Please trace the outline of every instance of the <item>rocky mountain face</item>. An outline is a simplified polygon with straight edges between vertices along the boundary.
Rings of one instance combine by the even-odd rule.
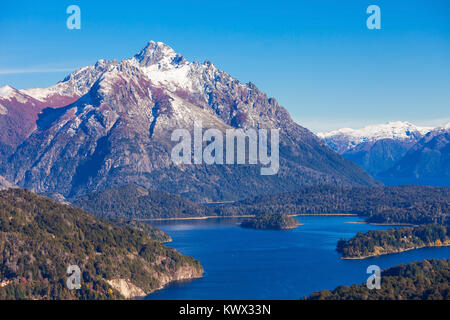
[[[12,188],[17,188],[17,186],[16,186],[5,179],[4,177],[0,176],[0,190],[4,190]]]
[[[375,177],[377,177],[382,172],[392,167],[398,160],[402,158],[411,147],[415,144],[414,139],[401,140],[389,139],[381,139],[381,140],[370,142],[364,142],[346,151],[342,154],[345,158],[354,162],[359,165]]]
[[[243,84],[209,62],[190,62],[163,43],[150,42],[142,51],[132,58],[117,62],[99,61],[96,65],[80,69],[53,88],[21,91],[37,101],[63,96],[74,100],[63,106],[43,109],[34,123],[35,129],[2,165],[1,170],[5,177],[21,186],[40,192],[57,192],[66,197],[76,197],[90,192],[132,183],[151,189],[156,189],[178,194],[200,201],[232,200],[258,194],[294,190],[302,185],[320,184],[367,185],[378,184],[368,174],[330,149],[312,133],[294,122],[284,108],[273,98],[269,98],[252,83]],[[259,165],[198,165],[176,164],[170,158],[172,148],[176,143],[171,141],[171,133],[176,129],[193,130],[194,122],[201,122],[204,129],[213,128],[223,131],[232,128],[280,128],[280,169],[277,175],[261,176]]]
[[[449,125],[440,128],[418,127],[406,122],[392,122],[382,125],[375,125],[356,130],[346,128],[326,133],[320,133],[319,136],[332,148],[348,159],[358,164],[378,179],[388,184],[424,184],[449,185],[448,180],[449,157],[448,152],[450,146],[448,138]]]
[[[107,63],[105,60],[101,60],[93,66],[85,67],[73,73],[57,84],[49,88],[36,88],[24,90],[18,90],[7,85],[0,88],[0,160],[6,161],[7,156],[13,153],[16,147],[22,143],[29,135],[37,129],[37,124],[38,116],[45,108],[57,108],[65,106],[77,100],[89,90],[92,85],[105,70]]]
[[[398,182],[411,183],[421,183],[435,185],[443,185],[450,186],[450,125],[433,130],[427,134],[418,142],[391,168],[379,175],[388,182],[398,180]]]
[[[43,106],[41,102],[9,86],[4,86],[0,88],[0,160],[11,154],[14,150],[32,131],[36,129],[36,122],[38,113],[42,110]]]
[[[322,138],[328,145],[346,158],[358,164],[368,172],[376,177],[380,173],[390,168],[405,155],[408,150],[416,143],[428,132],[433,128],[419,127],[407,122],[396,121],[384,124],[367,126],[356,130],[348,128],[344,128],[326,133],[319,133],[318,136]]]

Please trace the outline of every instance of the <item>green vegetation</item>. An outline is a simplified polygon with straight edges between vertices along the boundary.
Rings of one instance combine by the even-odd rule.
[[[240,225],[245,228],[260,229],[279,230],[284,230],[296,228],[298,226],[298,222],[295,218],[288,216],[284,214],[266,214],[264,215],[260,215],[253,218],[244,220]]]
[[[410,227],[404,227],[396,229],[382,230],[372,230],[365,233],[360,232],[355,236],[348,240],[340,240],[337,245],[337,251],[342,254],[342,258],[361,258],[399,252],[411,249],[429,246],[437,246],[450,245],[449,235],[450,229],[440,225],[430,224],[431,225],[420,226],[412,228]]]
[[[128,227],[147,233],[150,238],[156,241],[161,242],[171,242],[172,238],[168,234],[157,228],[147,223],[129,219],[122,219],[110,219],[114,224],[119,226]]]
[[[343,187],[315,186],[299,189],[298,191],[258,197],[229,204],[216,205],[209,208],[211,214],[227,216],[236,215],[256,215],[282,212],[286,214],[323,214],[344,213],[355,214],[365,218],[367,222],[376,223],[386,223],[413,224],[417,225],[435,223],[448,226],[450,222],[449,216],[450,210],[450,188],[446,187],[411,186],[387,187],[359,187],[351,188]]]
[[[282,212],[289,215],[296,214],[335,214],[340,213],[355,214],[364,218],[370,223],[403,224],[413,224],[417,225],[434,223],[448,226],[450,222],[449,216],[450,210],[450,188],[446,187],[411,186],[389,187],[344,187],[322,186],[304,187],[296,191],[272,195],[261,196],[232,203],[203,205],[194,203],[182,197],[159,191],[150,191],[135,185],[129,185],[120,188],[96,192],[79,199],[70,200],[75,206],[99,217],[132,219],[177,218],[198,216],[233,216],[270,214]]]
[[[381,289],[375,289],[369,290],[365,284],[348,286],[339,286],[334,291],[324,290],[312,294],[306,299],[315,300],[411,300],[415,299],[426,300],[450,300],[450,268],[449,266],[450,260],[433,260],[435,259],[418,262],[413,262],[406,265],[401,265],[389,268],[381,273]]]
[[[118,188],[95,192],[81,198],[71,200],[73,205],[99,217],[111,218],[140,219],[183,217],[201,216],[205,215],[205,208],[179,196],[170,194],[160,191],[147,190],[141,187],[134,185],[128,185]]]
[[[184,256],[174,249],[166,247],[161,243],[162,235],[155,233],[152,237],[138,225],[130,227],[118,226],[100,218],[95,217],[79,209],[59,204],[54,201],[20,189],[0,191],[0,284],[0,299],[113,299],[122,298],[121,292],[110,286],[107,281],[114,279],[125,279],[146,293],[150,293],[173,279],[184,279],[201,276],[203,271],[199,262],[191,257]],[[82,272],[82,288],[78,290],[67,290],[65,283],[67,278],[66,270],[69,265],[78,265]]]

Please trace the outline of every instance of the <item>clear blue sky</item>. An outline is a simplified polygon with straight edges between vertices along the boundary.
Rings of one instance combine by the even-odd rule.
[[[140,1],[61,1],[0,1],[0,85],[9,84],[18,88],[49,86],[62,79],[69,71],[92,63],[101,58],[119,60],[133,56],[150,40],[163,41],[190,60],[203,61],[207,59],[243,82],[251,81],[287,108],[296,121],[314,131],[332,129],[348,126],[356,128],[367,124],[397,120],[406,120],[418,124],[439,125],[450,121],[450,0],[395,1],[361,0],[260,1],[246,0],[206,1],[202,0]],[[66,25],[66,7],[75,3],[81,7],[82,30],[67,30]],[[366,25],[366,9],[371,3],[381,7],[381,30],[367,30]]]

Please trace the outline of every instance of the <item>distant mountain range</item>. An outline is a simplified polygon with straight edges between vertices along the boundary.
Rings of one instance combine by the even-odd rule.
[[[385,123],[384,124],[372,125],[358,129],[344,128],[328,132],[323,132],[316,134],[321,138],[325,140],[330,147],[341,154],[358,146],[364,143],[373,143],[382,140],[388,139],[402,141],[411,141],[416,142],[426,134],[434,128],[432,127],[422,127],[416,126],[408,122],[398,121]]]
[[[450,186],[450,125],[432,130],[421,139],[392,167],[378,176],[387,182],[397,179],[398,183],[414,183],[436,185],[443,185]]]
[[[164,43],[151,41],[135,56],[120,62],[100,60],[94,65],[81,68],[51,88],[19,90],[7,86],[0,88],[0,174],[17,185],[41,193],[59,193],[65,197],[77,197],[95,191],[131,184],[181,195],[197,201],[235,200],[254,195],[294,190],[303,185],[327,184],[332,185],[375,185],[380,184],[358,166],[340,156],[308,130],[295,123],[285,109],[273,98],[269,98],[252,83],[243,84],[208,61],[201,63],[188,61]],[[172,162],[170,156],[174,144],[169,137],[174,129],[193,129],[193,121],[202,121],[203,129],[214,128],[223,131],[230,128],[280,128],[280,169],[278,175],[261,177],[258,165],[179,165]]]
[[[450,145],[449,141],[450,124],[436,128],[415,126],[411,123],[398,121],[380,125],[368,126],[358,130],[346,128],[326,133],[318,134],[328,145],[346,158],[358,164],[376,178],[387,184],[409,184],[450,185]]]

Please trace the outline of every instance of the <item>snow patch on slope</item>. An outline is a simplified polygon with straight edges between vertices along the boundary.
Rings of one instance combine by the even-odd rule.
[[[0,104],[0,115],[7,115],[8,113],[8,109],[4,106]]]
[[[179,68],[161,69],[157,65],[153,65],[149,67],[144,67],[143,70],[146,75],[155,85],[166,88],[174,92],[178,88],[182,88],[190,91],[194,89],[194,85],[192,80],[188,76],[190,70],[190,66],[186,65]]]
[[[4,190],[12,188],[16,188],[18,187],[14,184],[5,179],[3,176],[0,176],[0,190]]]

